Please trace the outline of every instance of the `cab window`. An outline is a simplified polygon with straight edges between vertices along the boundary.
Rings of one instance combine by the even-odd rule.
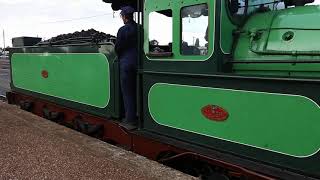
[[[209,26],[208,9],[208,5],[206,4],[202,4],[198,5],[195,5],[181,8],[181,29],[182,27],[181,36],[181,54],[184,55],[207,55],[208,53],[208,45],[209,37],[208,30]]]
[[[162,10],[164,11],[151,12],[149,15],[149,55],[159,55],[172,52],[172,40],[173,36],[172,31],[172,10]]]

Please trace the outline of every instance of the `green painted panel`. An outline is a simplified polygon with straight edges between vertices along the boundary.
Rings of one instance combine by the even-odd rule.
[[[66,54],[60,53],[14,53],[11,58],[12,68],[12,73],[13,85],[18,88],[31,91],[72,101],[101,108],[107,107],[110,99],[110,82],[109,63],[106,56],[104,54],[96,53],[80,53],[82,54],[70,53]],[[48,71],[48,78],[44,78],[42,75],[42,71]]]
[[[154,120],[159,124],[203,135],[267,150],[296,157],[306,157],[315,154],[320,148],[320,123],[319,119],[320,115],[320,110],[318,105],[310,99],[302,96],[236,90],[177,85],[171,84],[157,83],[150,89],[148,103],[150,112]],[[218,122],[207,119],[202,115],[201,109],[208,104],[217,105],[227,110],[229,114],[228,120],[222,122]]]

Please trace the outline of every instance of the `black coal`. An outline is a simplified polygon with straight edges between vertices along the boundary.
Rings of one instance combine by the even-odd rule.
[[[77,31],[73,33],[63,34],[57,36],[42,42],[38,43],[39,46],[44,45],[64,45],[73,44],[92,43],[96,43],[94,44],[110,42],[115,43],[116,37],[112,35],[97,31],[94,29],[91,29],[87,30]]]

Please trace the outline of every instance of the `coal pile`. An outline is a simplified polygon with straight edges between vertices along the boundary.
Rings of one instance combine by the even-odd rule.
[[[112,35],[97,31],[94,29],[91,29],[87,30],[77,31],[73,33],[63,34],[57,36],[45,41],[43,41],[37,44],[37,45],[41,46],[42,45],[62,45],[75,44],[92,43],[96,44],[100,43],[104,43],[109,42],[115,43],[116,39],[116,37]]]

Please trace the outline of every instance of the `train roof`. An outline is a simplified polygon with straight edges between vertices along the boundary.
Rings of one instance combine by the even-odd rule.
[[[142,2],[145,0],[103,0],[103,2],[107,3],[111,3],[112,5],[112,9],[116,11],[120,9],[120,8],[124,6],[128,6],[128,5],[136,9],[137,11],[138,9],[138,3],[143,4]],[[139,9],[141,9],[140,7]]]
[[[143,10],[142,6],[143,6],[145,0],[103,0],[103,2],[107,3],[111,3],[112,5],[112,9],[116,11],[119,10],[120,10],[120,8],[124,6],[128,6],[128,5],[134,8],[138,11],[141,10],[141,11]],[[172,17],[172,12],[170,11],[162,10],[164,11],[159,11],[159,13],[160,13],[167,16]],[[138,4],[140,4],[140,8],[138,8]]]

